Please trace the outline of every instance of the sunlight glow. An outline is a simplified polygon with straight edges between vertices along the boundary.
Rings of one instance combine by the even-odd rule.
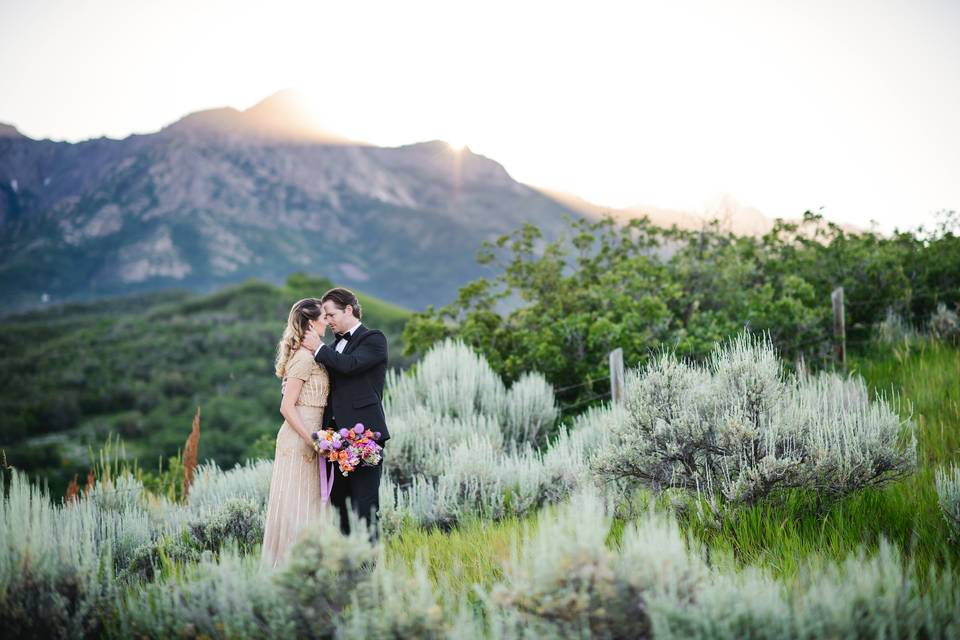
[[[0,121],[16,125],[26,136],[73,140],[153,132],[193,111],[229,105],[244,110],[285,87],[303,88],[311,98],[311,111],[324,131],[377,145],[394,146],[440,139],[500,162],[517,181],[573,193],[601,205],[699,209],[723,193],[770,216],[796,217],[819,207],[829,219],[866,226],[875,218],[883,230],[911,227],[941,208],[960,208],[960,39],[960,4],[949,0],[890,0],[881,7],[868,0],[769,3],[758,0],[657,2],[523,3],[494,0],[471,6],[437,0],[343,2],[249,2],[168,0],[165,4],[105,0],[95,3],[60,3],[53,21],[46,3],[0,3],[0,60],[5,70],[5,90],[0,95]],[[192,43],[190,47],[168,47],[173,40]]]

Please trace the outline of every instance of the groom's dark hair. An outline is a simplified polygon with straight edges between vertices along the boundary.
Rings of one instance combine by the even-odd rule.
[[[326,292],[321,299],[323,304],[328,301],[333,301],[339,309],[344,310],[347,305],[351,305],[353,315],[360,320],[362,313],[360,304],[355,294],[350,290],[343,288],[333,288]]]

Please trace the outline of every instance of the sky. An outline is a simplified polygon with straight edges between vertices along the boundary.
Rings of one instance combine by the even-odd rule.
[[[47,0],[0,0],[0,119],[32,137],[72,141],[153,132],[192,111],[223,106],[246,108],[281,89],[297,88],[311,97],[326,130],[387,147],[440,138],[499,161],[517,181],[574,193],[596,203],[615,207],[639,204],[701,211],[723,193],[772,217],[798,217],[807,209],[833,220],[888,231],[932,224],[936,210],[960,208],[960,4],[953,0],[659,1],[393,1]]]

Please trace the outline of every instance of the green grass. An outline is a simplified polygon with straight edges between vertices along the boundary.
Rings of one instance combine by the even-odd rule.
[[[682,521],[689,534],[706,545],[712,562],[722,566],[761,566],[783,579],[797,576],[801,566],[841,560],[863,547],[874,550],[882,536],[896,543],[915,563],[918,580],[925,582],[930,569],[945,565],[960,566],[960,545],[950,539],[949,527],[939,511],[933,477],[938,465],[957,459],[960,440],[960,350],[938,343],[924,342],[910,348],[875,347],[875,351],[852,358],[849,371],[863,376],[873,392],[900,395],[903,418],[911,415],[918,425],[918,469],[915,474],[880,488],[869,489],[824,507],[810,493],[790,492],[725,517],[718,528],[707,527],[695,517]],[[418,554],[424,554],[433,580],[463,588],[475,583],[490,587],[501,575],[501,566],[526,524],[535,524],[535,518],[497,522],[472,521],[449,532],[409,528],[387,542],[389,561],[410,563]],[[609,540],[616,541],[619,522],[615,524]],[[638,504],[646,501],[647,495],[634,496]]]
[[[949,563],[956,567],[960,561],[960,546],[951,541],[949,528],[939,510],[934,482],[934,470],[944,462],[958,459],[958,438],[960,434],[960,350],[939,343],[923,342],[912,348],[876,348],[873,352],[852,358],[849,371],[863,376],[871,390],[888,398],[895,394],[901,398],[901,417],[914,419],[918,426],[918,470],[910,476],[880,488],[866,489],[819,510],[814,496],[794,491],[724,517],[718,529],[692,522],[691,531],[714,552],[733,559],[739,565],[760,565],[780,576],[793,576],[802,565],[815,558],[839,561],[862,546],[874,549],[882,536],[896,543],[916,564],[919,579],[923,580],[930,568]]]
[[[537,520],[536,513],[523,518],[510,518],[498,521],[472,519],[447,532],[435,528],[405,527],[396,535],[386,539],[387,561],[392,564],[404,563],[411,568],[418,557],[422,558],[434,583],[444,585],[456,593],[467,593],[473,585],[477,584],[489,589],[497,581],[503,578],[502,567],[509,560],[515,542],[525,527],[535,527]]]

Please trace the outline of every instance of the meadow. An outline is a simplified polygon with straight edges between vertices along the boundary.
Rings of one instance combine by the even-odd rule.
[[[960,500],[957,441],[960,436],[960,351],[953,345],[919,335],[894,343],[878,341],[850,363],[851,374],[804,374],[784,365],[769,341],[746,334],[719,347],[709,365],[664,356],[630,373],[626,406],[597,406],[549,432],[557,402],[551,386],[536,372],[509,386],[468,346],[451,340],[434,346],[419,365],[390,377],[387,404],[394,440],[381,497],[382,543],[373,545],[359,531],[346,538],[325,521],[305,532],[287,564],[273,573],[257,565],[271,461],[254,460],[225,471],[212,462],[199,465],[186,498],[182,468],[174,464],[144,487],[144,472],[127,462],[118,446],[102,453],[90,484],[65,500],[51,497],[17,470],[6,472],[0,574],[0,622],[17,637],[568,637],[754,637],[956,637],[960,610],[957,532],[950,526]],[[672,414],[678,427],[680,406],[713,407],[717,438],[727,471],[694,491],[650,483],[669,452],[631,443],[631,428],[644,428],[644,416]],[[744,426],[728,427],[743,407],[761,407],[753,418],[763,431],[749,446],[777,446],[753,460],[733,442]],[[789,431],[797,416],[845,437],[827,442],[812,429]],[[686,426],[673,433],[661,425],[654,439],[695,440]],[[829,401],[804,404],[809,392],[826,390]],[[745,401],[713,402],[724,389]],[[771,456],[786,463],[764,477]],[[698,400],[687,383],[706,389]]]
[[[207,295],[172,293],[121,299],[4,321],[1,411],[5,444],[0,553],[0,625],[14,637],[613,638],[936,638],[960,636],[960,370],[956,217],[931,236],[848,234],[809,215],[802,226],[779,224],[763,239],[657,229],[645,223],[573,222],[571,244],[547,243],[529,226],[485,246],[482,262],[507,252],[501,277],[467,283],[451,306],[413,313],[362,297],[372,324],[386,329],[393,357],[384,402],[392,434],[380,494],[379,543],[356,531],[346,538],[325,519],[304,531],[287,562],[275,571],[260,567],[260,548],[272,463],[276,382],[268,368],[281,320],[293,300],[323,290],[329,282],[297,274],[281,288],[255,281]],[[846,363],[835,359],[829,295],[842,285],[848,301]],[[612,348],[623,348],[627,368],[623,401],[612,402],[606,366]]]

